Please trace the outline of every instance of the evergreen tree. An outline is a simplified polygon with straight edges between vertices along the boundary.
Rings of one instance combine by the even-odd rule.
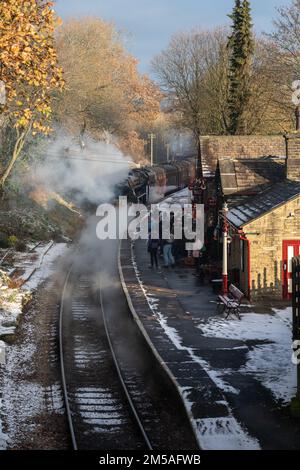
[[[228,130],[230,134],[234,135],[239,133],[243,134],[248,132],[245,119],[245,113],[251,92],[250,83],[253,53],[254,53],[254,42],[252,32],[252,28],[251,9],[249,0],[235,0],[235,6],[232,15],[228,15],[232,20],[232,33],[229,38],[228,45],[230,52],[229,82],[228,101],[229,117]]]

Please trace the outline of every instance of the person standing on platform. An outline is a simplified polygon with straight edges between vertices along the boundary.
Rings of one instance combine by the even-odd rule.
[[[150,235],[150,237],[148,243],[148,251],[150,254],[151,265],[150,268],[153,269],[154,267],[155,266],[157,270],[158,268],[158,249],[160,245],[160,240],[158,239],[152,239]]]
[[[174,237],[171,235],[170,239],[166,241],[163,248],[164,262],[164,267],[167,268],[170,266],[173,267],[175,266],[175,261],[172,251],[174,241]]]

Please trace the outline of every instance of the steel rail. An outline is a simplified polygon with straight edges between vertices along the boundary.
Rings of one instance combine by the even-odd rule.
[[[73,421],[68,395],[66,379],[64,363],[63,337],[63,320],[64,306],[67,288],[68,283],[72,272],[73,267],[71,267],[68,272],[65,281],[63,289],[60,308],[59,325],[59,340],[60,358],[61,372],[62,384],[63,388],[64,400],[66,408],[67,418],[72,442],[73,450],[78,450]]]
[[[71,267],[66,276],[61,299],[59,325],[59,339],[60,357],[61,373],[63,392],[66,409],[67,417],[73,449],[78,451],[78,448],[71,409],[69,401],[67,383],[65,371],[64,351],[63,342],[63,323],[64,307],[68,283],[72,272],[73,267]],[[127,399],[130,409],[142,436],[148,450],[153,450],[151,443],[148,437],[138,413],[128,390],[116,355],[114,350],[112,338],[108,328],[107,321],[103,304],[102,289],[101,291],[101,284],[99,289],[100,303],[104,327],[110,350],[121,385]]]
[[[100,280],[100,289],[99,287],[100,302],[103,319],[104,326],[106,334],[110,348],[114,363],[123,389],[126,396],[131,409],[133,415],[139,428],[145,442],[147,446],[148,450],[153,450],[150,440],[140,418],[129,392],[124,379],[119,362],[115,353],[111,336],[110,332],[109,332],[107,320],[104,307],[103,300],[101,284],[101,278]]]

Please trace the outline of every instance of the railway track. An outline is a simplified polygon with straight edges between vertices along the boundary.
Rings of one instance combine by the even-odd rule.
[[[86,275],[82,274],[76,275],[70,270],[66,279],[62,298],[60,314],[60,353],[63,389],[73,449],[107,450],[118,449],[143,450],[152,448],[150,442],[141,422],[122,377],[121,371],[116,358],[101,308],[94,301],[90,291],[91,279]]]
[[[64,395],[73,449],[110,450],[198,450],[192,429],[183,406],[173,386],[153,354],[133,319],[120,283],[117,263],[112,262],[118,251],[118,245],[109,247],[106,243],[105,250],[110,253],[109,264],[101,259],[97,267],[95,261],[83,272],[82,262],[70,270],[65,282],[61,304],[59,333],[60,339],[60,355]]]

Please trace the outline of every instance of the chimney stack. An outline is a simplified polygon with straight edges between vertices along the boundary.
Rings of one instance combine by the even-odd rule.
[[[285,135],[286,147],[286,178],[290,180],[300,182],[300,132],[296,132],[298,133],[293,133]]]

